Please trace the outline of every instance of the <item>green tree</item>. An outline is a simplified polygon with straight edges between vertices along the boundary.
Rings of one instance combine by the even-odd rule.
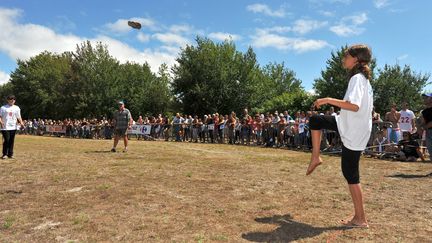
[[[67,53],[59,55],[48,52],[42,52],[42,53],[25,61],[17,60],[18,67],[11,73],[11,80],[8,88],[18,97],[18,101],[21,106],[23,117],[32,117],[53,118],[58,119],[64,116],[67,112],[63,107],[61,100],[65,92],[65,78],[70,75],[71,71],[70,67],[71,59],[71,55]]]
[[[258,112],[275,111],[282,112],[286,110],[291,114],[293,114],[297,111],[310,111],[311,105],[315,100],[315,96],[309,94],[303,90],[300,90],[296,92],[285,92],[270,99],[264,102],[264,103],[260,109],[257,109]]]
[[[109,53],[107,47],[101,43],[97,43],[94,48],[89,41],[77,45],[76,52],[73,53],[73,59],[71,64],[72,74],[68,80],[66,85],[67,91],[65,97],[64,107],[75,117],[92,117],[104,115],[111,115],[115,101],[120,91],[120,66],[119,61],[112,57]]]
[[[134,117],[138,115],[155,115],[159,113],[165,113],[170,103],[169,76],[167,65],[163,64],[159,69],[158,76],[151,72],[150,67],[147,63],[142,65],[128,62],[121,65],[120,78],[118,82],[119,91],[117,95],[116,99],[125,99],[126,102]]]
[[[241,112],[244,108],[248,108],[253,111],[263,110],[265,102],[286,93],[303,91],[300,80],[295,77],[295,73],[283,64],[271,63],[260,69],[253,49],[249,47],[245,53],[238,52],[232,41],[227,41],[220,43],[215,43],[208,39],[197,37],[197,46],[188,46],[180,53],[180,57],[177,59],[178,65],[173,66],[173,92],[177,101],[185,113],[202,114],[218,112],[226,114],[232,111]]]
[[[228,113],[233,110],[238,112],[253,103],[253,98],[256,94],[256,87],[258,82],[259,66],[256,60],[255,54],[251,48],[244,54],[238,51],[232,41],[225,41],[221,43],[215,43],[209,39],[197,37],[196,42],[196,46],[189,45],[182,50],[177,60],[178,64],[172,68],[173,76],[172,88],[176,99],[183,111],[187,113],[202,114],[218,112],[223,113]]]
[[[403,102],[407,102],[412,110],[420,110],[423,106],[421,94],[423,89],[429,84],[428,80],[430,76],[429,74],[425,74],[415,73],[410,66],[406,65],[403,67],[397,64],[393,65],[386,65],[381,69],[378,70],[378,77],[372,84],[374,91],[374,104],[378,112],[382,114],[390,110],[390,107],[393,103],[400,107]]]

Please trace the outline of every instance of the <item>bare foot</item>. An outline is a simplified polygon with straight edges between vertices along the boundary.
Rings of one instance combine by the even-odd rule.
[[[344,226],[351,228],[369,228],[369,226],[367,222],[355,222],[352,220],[353,221],[349,221],[342,223]]]
[[[322,163],[322,160],[320,156],[316,157],[312,156],[311,161],[307,169],[306,175],[310,175],[314,170],[314,169]]]
[[[341,224],[347,227],[356,228],[369,228],[369,226],[366,220],[360,220],[354,216],[355,217],[351,217],[351,220],[347,219],[343,220],[341,220]]]

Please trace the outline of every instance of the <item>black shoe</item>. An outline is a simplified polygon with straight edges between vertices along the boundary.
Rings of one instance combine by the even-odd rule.
[[[116,152],[116,150],[117,149],[113,148],[112,147],[111,152]]]
[[[12,156],[8,156],[9,159],[14,159],[14,157]]]

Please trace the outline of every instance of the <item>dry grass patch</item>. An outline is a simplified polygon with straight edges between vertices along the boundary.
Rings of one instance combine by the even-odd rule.
[[[119,241],[167,242],[239,242],[256,241],[260,242],[317,241],[357,241],[422,242],[429,241],[432,234],[432,192],[430,188],[432,177],[423,176],[432,172],[432,163],[403,163],[363,159],[361,171],[367,210],[371,228],[366,230],[340,228],[338,221],[347,217],[351,212],[351,204],[346,185],[340,171],[339,158],[324,156],[325,162],[312,176],[304,177],[310,154],[278,149],[221,145],[157,142],[131,141],[128,153],[109,153],[113,141],[95,140],[78,140],[42,137],[18,136],[16,143],[16,160],[0,160],[0,241],[39,242],[69,241],[80,242]]]

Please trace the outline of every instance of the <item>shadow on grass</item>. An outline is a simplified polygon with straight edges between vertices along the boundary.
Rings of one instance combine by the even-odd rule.
[[[97,154],[102,153],[113,153],[109,150],[101,150],[97,151],[86,151],[83,153],[93,153]]]
[[[420,178],[424,178],[428,177],[432,178],[432,173],[431,173],[424,175],[407,174],[404,174],[400,173],[398,174],[387,176],[385,177],[398,178],[411,179]]]
[[[291,215],[288,214],[284,215],[275,215],[271,217],[257,218],[254,220],[260,223],[271,224],[276,224],[281,226],[273,231],[269,232],[250,232],[242,235],[243,239],[255,242],[289,242],[313,237],[319,235],[324,232],[327,231],[348,230],[349,228],[343,226],[323,227],[316,227],[304,223],[293,221]]]

